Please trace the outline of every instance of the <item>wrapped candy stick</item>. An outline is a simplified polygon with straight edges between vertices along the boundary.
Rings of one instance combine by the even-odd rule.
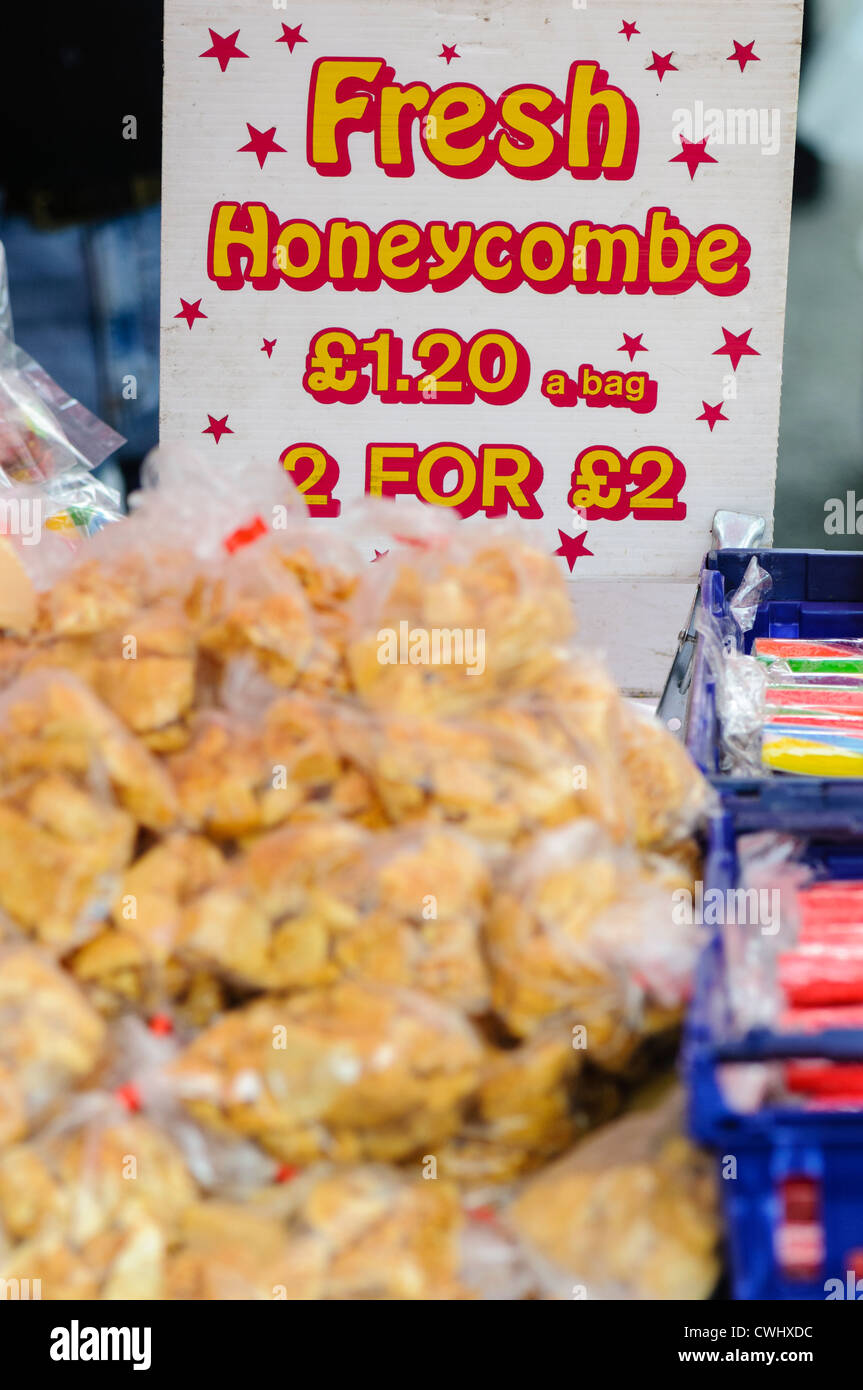
[[[778,976],[780,988],[788,1001],[794,1006],[863,1004],[863,942],[850,942],[844,945],[812,943],[799,946],[794,950],[781,954],[778,961]]]
[[[752,653],[759,659],[766,662],[780,660],[785,661],[795,669],[792,663],[800,661],[859,661],[863,670],[863,639],[836,639],[818,640],[757,638]]]
[[[863,733],[843,732],[810,725],[804,722],[798,725],[776,725],[769,723],[763,728],[761,755],[763,765],[777,771],[825,777],[863,777]]]

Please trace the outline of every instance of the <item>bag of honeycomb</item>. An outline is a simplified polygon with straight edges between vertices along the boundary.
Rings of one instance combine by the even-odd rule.
[[[505,845],[523,843],[534,833],[589,815],[604,821],[616,837],[623,838],[628,823],[623,789],[613,775],[607,775],[608,756],[560,725],[542,705],[529,700],[489,706],[466,719],[442,719],[382,713],[371,715],[344,707],[332,726],[338,750],[366,774],[391,824],[399,825],[425,819],[450,824],[483,841]]]
[[[109,1226],[117,1215],[134,1207],[170,1225],[199,1191],[182,1152],[161,1126],[140,1115],[130,1115],[118,1100],[112,1107],[109,1097],[95,1092],[79,1097],[78,1103],[31,1140],[7,1148],[0,1156],[0,1227],[7,1241],[28,1240],[52,1230],[60,1230],[72,1242],[85,1240]]]
[[[363,1159],[395,1161],[426,1152],[458,1130],[466,1100],[476,1086],[482,1055],[482,1044],[462,1014],[421,993],[348,981],[286,997],[270,996],[232,1010],[194,1039],[171,1066],[170,1075],[187,1110],[197,1121],[217,1132],[248,1137],[285,1162],[303,1164],[322,1156],[346,1163]]]
[[[263,704],[254,723],[247,712],[212,711],[201,713],[192,724],[188,747],[168,758],[165,765],[178,794],[184,824],[220,842],[243,842],[287,822],[348,819],[367,826],[381,826],[388,823],[368,776],[338,746],[335,729],[339,718],[336,703],[291,691]]]
[[[681,842],[691,836],[709,811],[713,797],[709,786],[681,743],[655,718],[630,702],[622,701],[620,759],[630,794],[636,844],[644,848],[661,851],[676,851]]]
[[[454,1187],[443,1181],[430,1182],[384,1165],[333,1166],[320,1164],[292,1175],[277,1188],[262,1191],[244,1205],[204,1201],[185,1208],[180,1224],[178,1246],[167,1262],[167,1297],[171,1299],[273,1299],[335,1301],[455,1300],[470,1296],[459,1280],[460,1241],[465,1219]]]
[[[534,1274],[534,1296],[553,1299],[692,1300],[709,1298],[720,1276],[717,1199],[711,1161],[684,1138],[682,1095],[676,1092],[652,1110],[632,1113],[598,1131],[545,1170],[527,1179],[503,1214],[502,1224],[521,1247],[522,1256]]]
[[[78,682],[64,673],[39,673],[16,682],[0,698],[0,910],[13,925],[62,950],[85,938],[104,914],[106,901],[132,857],[139,827],[158,832],[171,826],[177,810],[173,789],[164,771],[100,701]]]
[[[11,1144],[0,1152],[0,1277],[19,1278],[37,1274],[43,1281],[41,1298],[164,1298],[165,1257],[178,1241],[178,1224],[186,1206],[206,1198],[238,1202],[271,1180],[272,1164],[252,1144],[221,1139],[200,1131],[178,1105],[166,1068],[181,1046],[177,1035],[129,1017],[109,1027],[99,1066],[87,1090],[80,1088],[51,1109],[40,1128],[23,1142]]]
[[[569,1147],[588,1127],[588,1116],[579,1096],[579,1081],[585,1053],[575,1050],[570,1032],[564,1027],[548,1027],[516,1046],[488,1046],[477,1090],[472,1099],[462,1129],[443,1148],[437,1160],[437,1174],[467,1188],[506,1183],[546,1163]]]
[[[244,465],[226,477],[214,475],[193,455],[178,450],[157,452],[145,465],[145,488],[132,498],[132,515],[118,526],[104,529],[41,588],[34,622],[7,628],[0,658],[0,681],[42,665],[71,669],[157,752],[184,746],[190,712],[218,700],[220,686],[233,664],[246,662],[253,673],[277,686],[292,686],[307,678],[310,690],[345,686],[346,601],[352,589],[355,564],[348,543],[310,541],[310,522],[282,471]],[[248,510],[238,511],[237,496]]]
[[[0,948],[0,1152],[24,1137],[53,1110],[68,1091],[86,1082],[101,1062],[105,1038],[104,1024],[75,984],[56,964],[30,946],[10,943]]]
[[[352,688],[362,702],[380,709],[420,715],[453,713],[531,689],[551,668],[573,633],[574,617],[566,586],[554,558],[528,545],[509,528],[496,524],[473,529],[450,517],[398,513],[399,519],[381,511],[380,518],[398,532],[389,551],[360,584],[353,605],[354,628],[347,652]]]
[[[591,1061],[610,1066],[625,1061],[637,1042],[678,1016],[686,1000],[698,942],[695,930],[676,924],[674,893],[692,887],[687,869],[673,860],[646,857],[612,842],[601,826],[585,821],[539,837],[515,860],[502,878],[486,922],[486,945],[492,980],[493,1008],[515,1036],[530,1036],[551,1016],[567,1018]]]
[[[280,991],[313,988],[347,978],[420,990],[470,1013],[481,1014],[489,1004],[489,984],[480,944],[482,922],[490,894],[490,875],[480,852],[464,837],[436,826],[375,834],[343,821],[290,825],[259,839],[228,862],[217,880],[194,898],[183,911],[176,952],[188,966],[211,971],[242,989]]]
[[[9,1280],[38,1274],[42,1299],[164,1298],[164,1263],[181,1211],[198,1196],[198,1189],[181,1150],[158,1124],[126,1112],[121,1104],[95,1092],[83,1097],[36,1137],[0,1153],[0,1277]]]

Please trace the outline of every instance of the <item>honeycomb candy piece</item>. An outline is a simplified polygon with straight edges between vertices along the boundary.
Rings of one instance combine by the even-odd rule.
[[[94,1007],[105,1017],[112,1018],[130,1008],[142,1014],[151,1015],[167,1010],[184,1025],[196,1029],[206,1026],[228,1006],[228,995],[224,983],[209,971],[192,969],[173,957],[161,964],[156,962],[143,941],[129,933],[107,927],[70,956],[65,963],[78,980]]]
[[[307,544],[291,544],[287,550],[280,553],[280,561],[288,572],[299,582],[308,601],[314,610],[321,613],[340,613],[356,591],[358,580],[356,572],[348,565],[322,559]]]
[[[92,1074],[99,1063],[105,1036],[103,1023],[74,984],[59,968],[30,947],[9,946],[0,953],[0,1153],[23,1137],[61,1100],[67,1090],[80,1084]]]
[[[482,1053],[479,1040],[460,1014],[421,994],[345,982],[284,1000],[272,996],[232,1011],[196,1038],[170,1067],[182,1101],[195,1118],[219,1131],[251,1137],[284,1162],[301,1164],[324,1155],[343,1163],[366,1158],[397,1161],[443,1140],[458,1128],[465,1100],[476,1084]]]
[[[166,764],[176,790],[185,823],[221,841],[241,838],[273,828],[291,815],[302,799],[302,788],[286,776],[280,777],[266,738],[226,715],[212,714],[195,721],[187,747],[169,757]]]
[[[719,1276],[716,1194],[709,1159],[682,1137],[682,1100],[678,1093],[653,1111],[628,1115],[603,1129],[544,1171],[528,1179],[506,1213],[506,1222],[530,1254],[535,1268],[545,1263],[545,1296],[571,1299],[573,1284],[582,1284],[591,1298],[661,1300],[709,1298]]]
[[[300,1200],[291,1217],[291,1227],[306,1231],[326,1249],[328,1255],[322,1296],[327,1299],[452,1299],[466,1296],[458,1281],[459,1239],[463,1220],[456,1191],[445,1181],[430,1182],[375,1165],[310,1173],[308,1185],[297,1194]]]
[[[673,894],[676,889],[692,887],[687,871],[673,860],[646,858],[614,844],[599,826],[584,822],[538,838],[530,853],[515,863],[495,897],[486,924],[486,943],[491,972],[493,1008],[515,1036],[530,1036],[546,1019],[560,1014],[586,1029],[588,1055],[595,1062],[623,1060],[648,1028],[647,1017],[651,1003],[675,1011],[686,999],[697,943],[693,932],[674,923]]]
[[[215,881],[224,867],[224,860],[219,850],[204,837],[188,834],[173,834],[154,846],[140,857],[126,872],[119,892],[112,906],[112,919],[118,928],[127,930],[146,945],[154,959],[164,961],[174,952],[180,928],[180,916],[185,903]]]
[[[486,1010],[490,1001],[490,984],[482,950],[481,927],[491,893],[490,871],[478,849],[462,836],[434,826],[373,837],[360,879],[361,929],[344,939],[338,962],[351,974],[418,989],[476,1016]]]
[[[134,631],[128,624],[146,612],[175,611],[193,623],[200,610],[202,591],[207,585],[206,566],[186,547],[162,543],[153,529],[146,536],[134,515],[113,534],[109,527],[91,539],[71,567],[58,576],[50,589],[40,594],[37,634],[43,640],[75,637],[88,639],[107,633]]]
[[[120,656],[103,656],[94,663],[92,684],[95,691],[133,733],[154,736],[175,726],[191,712],[196,696],[196,666],[194,656],[162,656],[140,652],[133,661]]]
[[[260,839],[228,863],[219,880],[190,904],[183,915],[180,954],[188,962],[217,972],[246,989],[294,990],[328,984],[345,977],[419,989],[473,1013],[481,1013],[489,1003],[489,984],[481,949],[480,928],[491,886],[483,860],[465,839],[440,829],[376,836],[346,822],[313,823],[287,827]]]
[[[166,829],[176,814],[173,789],[161,768],[101,703],[76,681],[62,674],[40,673],[17,682],[3,695],[0,717],[0,908],[16,925],[63,950],[69,950],[94,930],[119,877],[132,858],[139,823],[154,829]]]
[[[278,698],[267,708],[258,728],[228,712],[208,712],[194,721],[187,747],[165,761],[179,800],[185,824],[220,841],[247,840],[287,822],[350,819],[373,827],[387,822],[369,779],[338,747],[335,738],[336,717],[325,700],[320,702],[294,692]]]
[[[300,585],[307,601],[315,615],[316,648],[310,660],[300,673],[298,685],[304,690],[323,694],[348,693],[350,686],[347,664],[347,649],[351,626],[349,604],[358,584],[357,573],[342,561],[334,562],[314,554],[307,544],[295,544],[280,555],[281,563]]]

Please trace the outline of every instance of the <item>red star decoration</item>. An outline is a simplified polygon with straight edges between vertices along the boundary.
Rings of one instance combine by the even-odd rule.
[[[201,298],[191,304],[181,297],[181,311],[173,316],[176,318],[181,318],[186,321],[190,330],[197,318],[205,319],[209,317],[200,310]]]
[[[277,341],[276,339],[270,341],[263,337],[263,345],[260,350],[267,353],[268,358],[272,358],[272,353]]]
[[[239,148],[239,152],[253,152],[257,157],[260,168],[264,168],[265,161],[269,154],[277,152],[286,152],[284,148],[275,142],[274,137],[276,128],[272,127],[263,133],[247,122],[250,139],[247,144]]]
[[[671,70],[676,71],[680,70],[670,62],[673,51],[665,55],[660,55],[655,51],[651,49],[653,60],[652,64],[648,66],[646,70],[656,72],[661,83],[665,74]]]
[[[447,66],[449,66],[451,61],[461,57],[456,50],[456,45],[449,46],[444,44],[442,46],[442,52],[438,56],[446,59]]]
[[[218,35],[211,27],[209,32],[213,46],[198,56],[205,57],[217,57],[222,73],[226,70],[231,58],[248,58],[247,54],[241,51],[235,44],[239,34],[239,29],[226,37]]]
[[[645,352],[649,350],[644,347],[642,341],[643,337],[643,333],[636,336],[631,336],[624,332],[623,334],[624,342],[618,349],[618,351],[627,351],[630,357],[630,361],[634,361],[635,355],[639,352]]]
[[[278,43],[285,43],[289,46],[289,50],[292,54],[295,47],[299,44],[304,44],[309,43],[307,39],[301,35],[301,24],[291,28],[282,22],[283,35],[275,41]]]
[[[208,413],[209,426],[202,431],[202,434],[212,434],[217,445],[223,434],[235,432],[227,426],[228,415],[217,419]]]
[[[700,141],[690,141],[681,135],[680,137],[683,148],[681,153],[673,157],[669,162],[682,162],[686,164],[693,181],[696,169],[700,164],[710,162],[719,162],[713,157],[706,153],[706,146],[708,137]]]
[[[703,413],[695,419],[699,420],[705,420],[709,425],[710,430],[712,434],[716,422],[720,420],[727,421],[728,418],[722,414],[722,403],[711,407],[706,401],[702,401],[703,409]]]
[[[389,550],[379,551],[376,547],[374,555],[370,563],[375,563],[384,558],[389,554]]]
[[[564,557],[571,573],[577,559],[582,556],[592,556],[593,554],[584,544],[584,539],[587,534],[586,530],[574,537],[568,535],[558,528],[558,533],[562,544],[553,554]]]
[[[622,28],[617,32],[626,36],[628,43],[634,34],[635,35],[640,34],[641,31],[637,28],[635,22],[630,22],[622,21]]]
[[[740,67],[740,71],[743,72],[748,61],[760,61],[760,58],[752,52],[755,40],[744,46],[737,41],[733,41],[735,51],[728,57],[727,61],[737,61]]]
[[[736,336],[724,327],[722,329],[725,341],[723,346],[714,351],[713,355],[728,355],[731,361],[732,370],[736,371],[742,357],[748,355],[761,355],[757,350],[750,346],[748,341],[752,330],[751,328],[742,334]]]

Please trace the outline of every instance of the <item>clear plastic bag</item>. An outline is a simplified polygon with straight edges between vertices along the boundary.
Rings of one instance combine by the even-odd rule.
[[[463,1126],[438,1155],[438,1175],[456,1182],[460,1188],[483,1193],[535,1169],[559,1155],[580,1137],[591,1124],[592,1082],[583,1075],[585,1052],[575,1048],[569,1031],[555,1022],[517,1046],[488,1046],[475,1095],[472,1099]]]
[[[14,340],[14,334],[9,291],[7,258],[4,245],[0,242],[0,332],[10,341]]]
[[[694,832],[717,800],[681,743],[653,716],[633,703],[622,700],[618,720],[621,731],[620,754],[623,773],[633,818],[635,842],[640,848],[659,851],[671,851]]]
[[[718,618],[699,607],[696,617],[696,625],[707,671],[714,682],[721,772],[742,776],[762,776],[766,774],[761,759],[761,740],[766,711],[766,689],[768,681],[766,668],[754,657],[743,654],[741,631],[732,617]],[[741,610],[744,620],[749,611],[744,604]]]
[[[85,1083],[102,1061],[105,1034],[104,1025],[73,981],[49,958],[28,945],[8,944],[0,948],[0,1155],[11,1144],[22,1139],[64,1099],[70,1090]]]
[[[125,870],[114,895],[106,919],[97,932],[66,959],[67,966],[100,1012],[110,1017],[127,1010],[162,1019],[173,1027],[176,1021],[186,1026],[205,1026],[227,1006],[226,987],[211,971],[184,962],[178,955],[182,916],[188,902],[217,880],[224,861],[216,847],[200,836],[177,833],[157,842]]]
[[[177,809],[172,787],[162,769],[85,687],[61,671],[28,676],[13,684],[0,699],[0,910],[14,926],[59,949],[70,949],[97,930],[121,876],[133,857],[139,825],[158,832],[173,825]]]
[[[625,839],[629,822],[624,784],[610,743],[587,737],[577,729],[577,705],[567,708],[539,697],[502,702],[463,718],[375,714],[344,705],[332,724],[338,750],[366,776],[390,824],[401,825],[424,819],[453,825],[487,843],[500,845],[525,843],[531,834],[582,817],[597,817],[617,839]]]
[[[388,553],[363,579],[353,605],[354,628],[347,653],[353,688],[361,701],[382,709],[419,715],[452,713],[533,688],[556,667],[574,632],[574,615],[567,589],[553,558],[527,545],[507,526],[494,522],[478,530],[449,517],[420,517],[387,507],[377,514],[388,522],[393,539]]]
[[[458,1130],[467,1096],[475,1089],[482,1056],[480,1040],[462,1014],[419,992],[346,982],[281,999],[275,995],[232,1010],[200,1035],[183,1051],[170,1070],[180,1096],[193,1118],[220,1133],[254,1138],[264,1149],[287,1163],[304,1164],[321,1157],[346,1162],[366,1159],[396,1161],[425,1153]]]
[[[555,1014],[580,1031],[588,1059],[612,1068],[625,1062],[640,1039],[676,1021],[688,996],[691,973],[698,947],[698,932],[686,914],[674,911],[678,894],[692,894],[691,870],[675,860],[645,859],[614,844],[599,827],[587,821],[538,838],[529,852],[516,860],[494,899],[486,927],[494,1008],[515,1036],[529,1036]]]
[[[539,1174],[527,1180],[503,1214],[501,1226],[518,1243],[522,1260],[532,1275],[535,1297],[557,1300],[692,1300],[709,1298],[720,1276],[717,1198],[712,1159],[695,1149],[683,1136],[683,1097],[678,1091],[652,1110],[632,1113],[609,1125]]]
[[[96,467],[125,442],[124,438],[98,419],[78,401],[68,396],[38,364],[5,334],[0,334],[0,485],[45,483],[74,466]]]
[[[331,1168],[323,1163],[296,1175],[242,1207],[203,1202],[186,1209],[181,1225],[179,1249],[169,1259],[167,1297],[174,1299],[282,1299],[307,1301],[454,1300],[472,1296],[459,1279],[460,1237],[465,1221],[456,1192],[444,1181],[430,1181],[377,1164]]]
[[[381,835],[344,823],[313,822],[284,828],[258,840],[228,863],[216,881],[189,903],[181,918],[177,947],[180,958],[224,977],[241,987],[277,991],[306,989],[348,979],[416,989],[470,1013],[481,1014],[489,1004],[489,984],[480,944],[480,929],[490,892],[490,876],[479,852],[464,836],[432,827]]]
[[[766,832],[741,836],[738,843],[740,883],[723,907],[721,929],[728,1020],[732,1034],[738,1036],[754,1028],[775,1026],[783,1010],[777,970],[780,955],[792,949],[799,936],[800,919],[797,901],[799,889],[811,879],[811,870],[800,860],[801,842],[780,834]]]

